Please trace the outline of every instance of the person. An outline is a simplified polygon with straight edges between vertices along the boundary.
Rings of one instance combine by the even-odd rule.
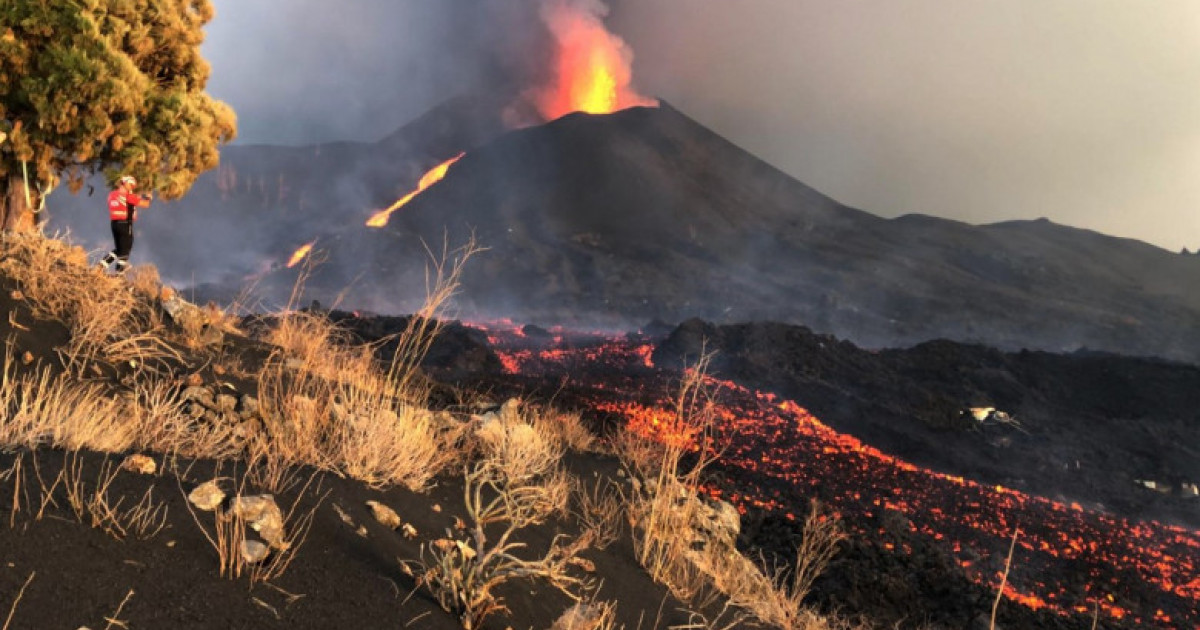
[[[116,189],[108,195],[108,207],[115,248],[100,261],[101,269],[107,270],[113,265],[117,274],[123,274],[129,267],[129,257],[134,238],[133,226],[138,208],[149,208],[153,195],[138,195],[135,191],[138,182],[133,176],[125,175],[118,180]]]

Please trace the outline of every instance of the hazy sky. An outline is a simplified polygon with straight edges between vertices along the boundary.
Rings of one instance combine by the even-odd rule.
[[[635,51],[635,81],[644,93],[658,96],[801,180],[844,203],[887,217],[916,212],[978,223],[1045,216],[1062,223],[1145,240],[1170,249],[1200,247],[1200,0],[1046,0],[614,0],[609,24]],[[213,0],[218,10],[204,51],[214,68],[209,90],[238,110],[243,142],[297,143],[379,138],[448,96],[539,72],[532,52],[542,42],[532,0]]]

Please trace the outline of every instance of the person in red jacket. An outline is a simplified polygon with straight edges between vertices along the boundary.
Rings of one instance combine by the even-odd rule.
[[[108,207],[115,248],[101,260],[100,265],[105,270],[115,263],[115,272],[122,275],[129,267],[128,261],[134,238],[133,227],[138,209],[149,207],[152,199],[151,193],[143,196],[134,193],[137,183],[134,177],[125,175],[118,180],[116,189],[108,194]]]

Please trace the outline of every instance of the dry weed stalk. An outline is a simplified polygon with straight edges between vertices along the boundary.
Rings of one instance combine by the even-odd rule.
[[[317,473],[313,473],[298,492],[287,513],[282,515],[282,527],[285,534],[278,547],[272,548],[270,557],[261,562],[252,564],[242,555],[242,544],[246,539],[248,524],[242,512],[232,507],[218,506],[214,511],[212,532],[204,525],[189,501],[185,500],[185,504],[197,526],[217,554],[219,576],[230,579],[237,579],[246,573],[251,584],[266,583],[283,575],[289,567],[306,541],[319,507],[328,496],[330,491],[322,493]],[[234,496],[244,496],[249,475],[243,475]],[[319,495],[307,510],[301,510],[301,504],[310,497],[310,493]],[[185,494],[181,485],[180,492]]]
[[[29,575],[29,576],[20,589],[11,607],[5,622],[3,626],[0,630],[8,630],[12,621],[14,615],[19,603],[23,597],[25,591],[36,575],[36,570]]]
[[[709,571],[715,585],[729,597],[729,603],[747,611],[760,621],[785,630],[800,630],[823,628],[828,621],[803,606],[803,602],[816,578],[823,572],[845,537],[838,521],[828,514],[814,500],[804,524],[802,541],[796,552],[795,563],[789,572],[781,568],[767,575],[753,562],[741,555],[711,556],[706,558]]]
[[[579,602],[566,611],[555,623],[550,630],[616,630],[616,602]]]
[[[706,591],[707,579],[689,558],[692,540],[680,533],[692,531],[698,521],[702,504],[694,495],[694,489],[699,487],[703,471],[717,457],[716,418],[713,404],[705,387],[705,373],[712,356],[706,353],[693,368],[687,371],[674,402],[671,432],[656,448],[638,448],[636,439],[625,440],[625,445],[633,447],[621,452],[622,458],[643,481],[630,499],[630,517],[635,526],[635,547],[639,561],[655,581],[665,584],[682,600],[691,600]],[[685,469],[682,461],[690,452],[696,460]]]
[[[0,374],[0,409],[6,410],[8,417],[0,426],[0,444],[33,448],[43,444],[73,450],[88,449],[112,452],[124,450],[133,444],[138,427],[122,420],[124,403],[110,396],[98,386],[77,383],[68,375],[55,375],[44,367],[32,373],[18,374],[10,346],[6,349]]]
[[[507,610],[502,599],[495,594],[495,589],[504,583],[519,579],[541,579],[573,598],[587,585],[586,581],[568,573],[572,560],[592,543],[589,532],[571,542],[563,535],[556,536],[545,555],[530,561],[514,555],[527,545],[513,539],[524,528],[543,521],[556,500],[546,496],[546,490],[538,485],[508,486],[495,463],[484,460],[465,473],[464,501],[471,523],[467,542],[458,540],[423,548],[420,580],[430,591],[445,610],[458,613],[465,629],[478,628],[486,617]],[[489,540],[486,529],[497,524],[504,528],[494,541]]]
[[[15,527],[15,520],[17,515],[21,510],[21,502],[22,490],[24,490],[24,472],[23,463],[24,453],[19,453],[15,459],[13,464],[10,468],[0,475],[0,480],[7,481],[10,479],[14,479],[14,486],[10,510],[10,520],[9,524],[10,528]]]
[[[1001,583],[998,589],[997,594],[992,607],[989,628],[994,630],[999,606],[1001,600],[1006,587],[1016,544],[1021,530],[1018,526],[1014,531],[1012,539],[1006,560]]]
[[[627,433],[615,442],[619,454],[641,481],[634,486],[629,502],[629,515],[634,527],[634,540],[639,559],[653,579],[666,585],[678,597],[706,609],[724,595],[725,601],[716,620],[703,619],[700,628],[723,624],[735,627],[744,621],[745,613],[733,611],[739,609],[765,623],[787,630],[823,629],[836,621],[821,617],[801,605],[815,580],[836,552],[844,536],[838,522],[814,503],[806,520],[803,538],[790,573],[778,569],[769,576],[754,562],[737,552],[732,539],[716,539],[700,525],[710,515],[695,491],[701,484],[702,471],[718,457],[715,410],[706,388],[706,370],[712,356],[704,353],[695,367],[687,371],[675,403],[667,435],[655,444]],[[717,621],[729,613],[734,621]],[[683,467],[684,457],[690,455],[689,466]],[[704,542],[699,548],[692,546],[698,539]]]
[[[121,278],[108,277],[87,266],[86,253],[55,238],[49,238],[39,232],[20,235],[8,235],[1,244],[4,255],[0,260],[0,270],[17,282],[29,300],[35,316],[63,321],[71,329],[71,340],[67,353],[69,367],[79,367],[98,358],[116,361],[107,354],[110,346],[117,341],[124,358],[135,357],[148,358],[157,356],[162,349],[152,333],[161,329],[161,323],[148,301],[138,299]],[[143,342],[150,344],[141,348]]]
[[[601,551],[619,538],[621,521],[624,512],[623,497],[616,483],[602,479],[597,481],[590,491],[583,487],[582,481],[574,488],[574,513],[583,530],[593,532],[593,547]]]
[[[480,250],[473,240],[457,251],[444,250],[442,259],[433,261],[425,303],[402,333],[381,343],[395,341],[398,347],[385,371],[377,368],[372,347],[351,348],[347,335],[318,313],[289,312],[281,317],[269,340],[279,348],[259,377],[260,403],[266,423],[265,445],[256,448],[262,455],[260,470],[278,479],[287,466],[305,464],[351,476],[373,485],[401,484],[418,490],[454,459],[453,437],[441,434],[427,411],[417,406],[428,398],[428,384],[418,376],[419,368],[441,325],[437,318],[457,289],[465,261]],[[293,303],[298,299],[304,275],[293,292]]]

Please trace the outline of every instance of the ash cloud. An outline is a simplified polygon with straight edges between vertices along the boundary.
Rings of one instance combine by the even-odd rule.
[[[360,0],[333,4],[323,0],[214,0],[218,15],[209,26],[203,52],[215,69],[208,88],[217,97],[229,102],[240,115],[240,144],[308,144],[339,141],[375,141],[446,99],[462,93],[512,88],[542,79],[547,69],[549,35],[539,17],[539,3],[502,0]]]

